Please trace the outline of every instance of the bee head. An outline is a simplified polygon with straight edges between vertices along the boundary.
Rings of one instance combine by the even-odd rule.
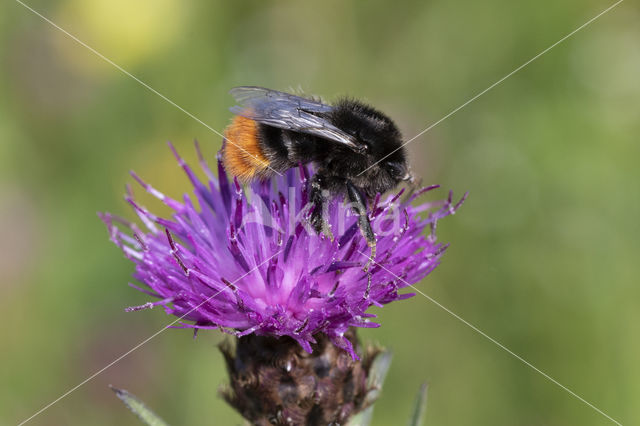
[[[386,160],[382,162],[382,166],[393,180],[397,183],[401,181],[412,183],[415,180],[409,169],[405,161],[400,162],[394,161],[386,161]]]
[[[408,167],[401,134],[394,122],[385,114],[357,100],[346,99],[337,103],[331,118],[334,125],[353,136],[364,148],[359,154],[359,161],[352,166],[358,169],[358,184],[370,198],[378,192],[382,193],[395,187],[402,181],[408,181],[412,179]]]
[[[403,181],[413,182],[413,177],[410,172],[403,155],[393,155],[374,164],[372,164],[357,176],[355,180],[359,186],[369,198],[373,198],[378,193],[383,193],[394,188]]]

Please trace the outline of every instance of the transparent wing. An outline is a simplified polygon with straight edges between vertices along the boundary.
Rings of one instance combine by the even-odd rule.
[[[240,105],[230,108],[231,112],[270,126],[294,131],[313,135],[343,144],[358,152],[364,151],[366,146],[360,143],[353,137],[332,124],[324,116],[334,110],[332,106],[286,93],[254,86],[242,86],[231,89],[230,93]]]

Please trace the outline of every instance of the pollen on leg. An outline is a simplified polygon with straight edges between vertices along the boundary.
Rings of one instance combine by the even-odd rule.
[[[223,149],[223,159],[226,170],[230,173],[238,178],[241,182],[246,182],[251,180],[258,175],[262,175],[269,166],[269,161],[265,156],[260,146],[257,124],[255,121],[242,116],[236,116],[231,123],[226,129],[224,134],[225,138]]]

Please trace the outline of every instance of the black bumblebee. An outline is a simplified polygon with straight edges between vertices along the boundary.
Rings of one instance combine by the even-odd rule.
[[[371,261],[375,256],[376,240],[367,216],[366,202],[379,194],[396,187],[401,181],[412,181],[407,163],[400,132],[392,120],[381,112],[359,101],[346,98],[338,100],[333,106],[318,101],[260,87],[245,86],[233,88],[230,92],[241,106],[235,106],[230,110],[237,115],[225,131],[222,152],[223,161],[227,171],[245,183],[255,179],[264,179],[276,172],[280,173],[299,164],[314,163],[317,170],[311,181],[310,199],[314,206],[311,216],[311,222],[317,232],[324,232],[332,238],[331,231],[322,215],[327,193],[345,193],[358,216],[358,224],[371,249]]]

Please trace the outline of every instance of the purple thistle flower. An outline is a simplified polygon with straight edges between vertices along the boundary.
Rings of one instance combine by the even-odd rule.
[[[170,219],[158,217],[137,203],[129,189],[126,199],[132,206],[146,229],[109,213],[99,214],[108,228],[111,239],[136,266],[134,277],[145,287],[131,286],[159,300],[127,309],[132,311],[162,305],[167,313],[180,317],[180,328],[217,329],[241,337],[249,334],[292,337],[309,353],[316,333],[324,333],[336,345],[357,359],[356,352],[345,334],[350,327],[379,327],[371,319],[374,315],[366,312],[369,308],[412,297],[414,293],[399,293],[401,289],[422,279],[438,265],[447,246],[436,242],[436,224],[439,219],[454,213],[466,196],[454,205],[451,192],[447,200],[413,206],[409,204],[419,196],[436,188],[431,185],[401,199],[404,190],[385,198],[378,196],[369,208],[370,220],[377,237],[377,257],[367,273],[362,269],[369,257],[369,249],[357,226],[356,218],[337,195],[328,204],[327,217],[336,239],[316,234],[306,220],[310,212],[308,196],[309,168],[291,169],[283,176],[250,185],[243,189],[236,180],[230,183],[219,160],[217,179],[209,168],[196,144],[201,166],[207,177],[207,182],[200,181],[171,145],[171,149],[193,185],[193,196],[185,194],[181,202],[165,196],[133,173],[134,179],[148,192],[162,201],[174,211]]]

